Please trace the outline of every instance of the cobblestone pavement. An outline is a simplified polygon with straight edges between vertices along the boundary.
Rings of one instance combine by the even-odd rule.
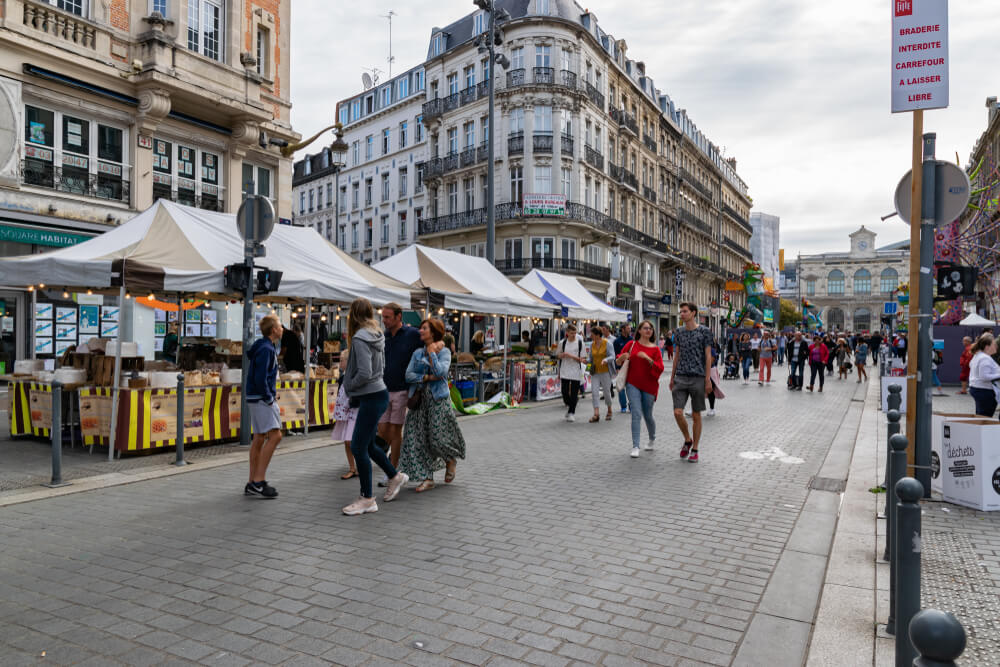
[[[1000,512],[981,512],[944,502],[925,502],[923,508],[922,607],[940,609],[954,613],[962,621],[968,636],[968,646],[961,660],[962,664],[977,665],[1000,665],[1000,534]],[[947,387],[948,396],[934,397],[933,404],[936,411],[953,413],[974,412],[972,397],[957,394],[957,388]]]
[[[276,457],[270,477],[282,496],[274,501],[244,498],[245,466],[230,466],[7,507],[0,512],[0,656],[2,664],[348,664],[729,665],[733,660],[805,501],[809,482],[821,466],[858,385],[831,379],[824,394],[788,393],[781,383],[762,388],[727,381],[717,417],[707,419],[701,462],[692,465],[677,458],[680,444],[665,388],[656,407],[659,434],[656,451],[630,460],[627,416],[616,412],[614,421],[588,425],[589,399],[578,408],[580,421],[566,424],[558,407],[497,413],[462,422],[470,459],[459,464],[455,482],[418,495],[410,489],[372,515],[345,518],[338,510],[357,495],[357,480],[339,481],[344,465],[340,446]]]

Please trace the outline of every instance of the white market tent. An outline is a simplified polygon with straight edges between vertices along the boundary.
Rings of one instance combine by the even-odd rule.
[[[87,288],[97,290],[119,287],[121,283],[116,274],[123,272],[125,288],[137,292],[229,294],[224,286],[223,267],[243,261],[243,241],[238,232],[234,215],[207,211],[161,200],[124,224],[88,241],[47,253],[0,260],[0,284],[15,285],[45,284],[57,288]],[[407,306],[410,300],[410,288],[374,271],[337,249],[311,228],[276,225],[265,244],[267,255],[256,263],[284,273],[279,289],[268,297],[275,298],[348,302],[363,296],[378,304],[394,301]]]
[[[570,276],[534,269],[516,284],[543,300],[566,309],[568,317],[576,319],[624,322],[628,320],[629,312],[611,306],[597,298],[576,279]]]
[[[972,313],[959,322],[959,326],[995,326],[996,322],[987,319],[975,313]]]
[[[445,250],[414,245],[372,266],[377,270],[416,289],[426,290],[443,298],[446,309],[478,313],[547,318],[553,317],[556,308],[514,284],[486,259]]]

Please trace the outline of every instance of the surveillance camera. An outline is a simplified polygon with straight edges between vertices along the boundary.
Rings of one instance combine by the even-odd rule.
[[[139,72],[143,69],[143,65],[142,61],[138,59],[134,59],[131,64],[131,67],[134,72]]]

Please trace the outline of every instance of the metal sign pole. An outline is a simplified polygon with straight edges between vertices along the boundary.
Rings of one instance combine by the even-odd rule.
[[[919,249],[920,267],[918,339],[916,349],[918,369],[914,443],[914,462],[917,467],[914,476],[924,487],[925,497],[929,498],[931,493],[931,453],[932,365],[931,361],[932,347],[931,335],[933,306],[933,282],[934,227],[936,220],[936,207],[935,194],[936,188],[935,133],[923,134],[922,214],[919,219],[921,240]],[[910,224],[916,226],[917,218],[913,217]],[[915,252],[911,247],[911,254]]]
[[[249,349],[254,339],[253,272],[253,267],[256,245],[256,241],[246,240],[244,246],[244,263],[247,268],[247,279],[243,302],[243,336],[241,370],[241,395],[240,442],[244,447],[251,444],[250,418],[247,408],[247,392],[249,376]],[[245,206],[245,214],[247,218],[247,230],[253,230],[257,223],[255,216],[254,195],[249,195],[245,201],[250,206]]]

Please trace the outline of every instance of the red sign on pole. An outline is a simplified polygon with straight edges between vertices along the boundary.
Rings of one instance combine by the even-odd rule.
[[[913,8],[912,4],[912,0],[895,0],[895,16],[898,17],[912,15]]]

